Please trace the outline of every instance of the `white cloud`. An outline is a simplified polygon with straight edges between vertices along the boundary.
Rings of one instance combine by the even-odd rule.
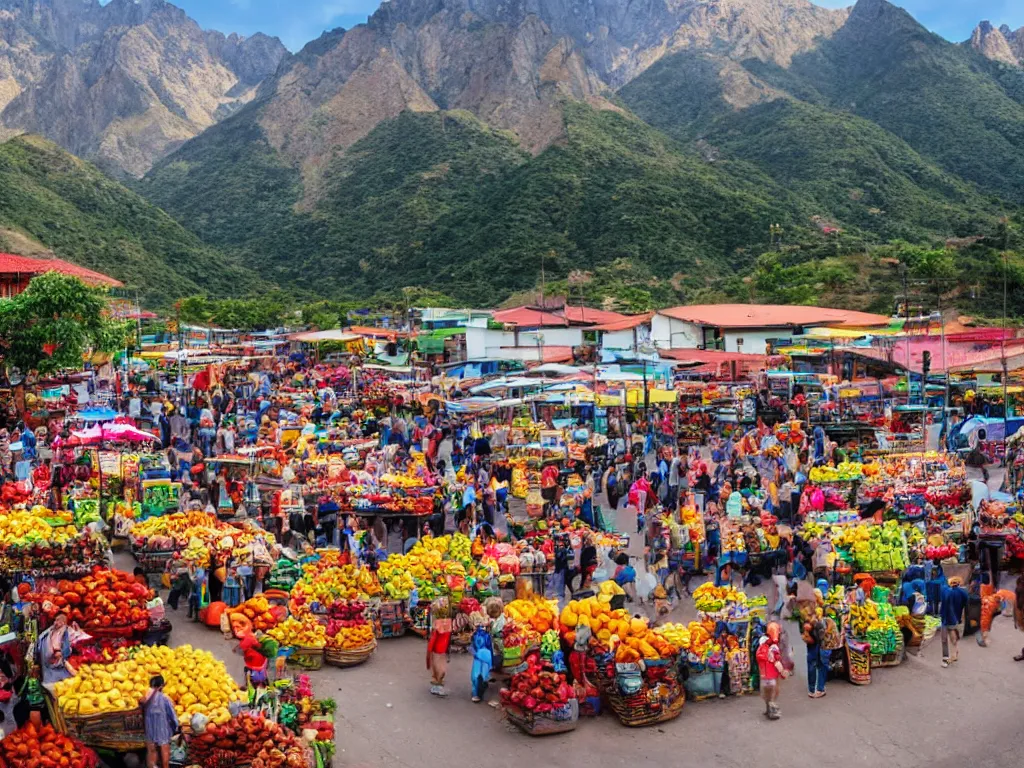
[[[365,0],[327,0],[326,2],[322,2],[319,8],[320,18],[322,23],[327,24],[339,16],[363,13],[371,13],[373,9],[367,10],[367,6],[371,4]]]

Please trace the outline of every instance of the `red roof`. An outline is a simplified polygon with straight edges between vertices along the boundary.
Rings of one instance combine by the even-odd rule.
[[[628,318],[627,316],[616,312],[607,311],[585,307],[567,305],[559,312],[570,322],[576,324],[601,324],[621,321]]]
[[[122,287],[123,283],[113,278],[103,274],[57,258],[39,259],[4,253],[0,253],[0,275],[40,275],[50,271],[54,271],[67,275],[76,277],[89,284],[113,287]]]
[[[612,332],[617,331],[629,330],[650,322],[654,313],[644,313],[644,314],[629,316],[623,316],[621,320],[603,322],[586,330]]]
[[[551,313],[533,309],[523,306],[516,308],[497,311],[492,316],[494,321],[503,324],[522,327],[567,326],[569,321],[564,317]]]
[[[659,310],[658,314],[686,322],[722,328],[786,328],[798,326],[839,325],[856,327],[889,325],[889,318],[881,315],[855,311],[804,306],[737,304],[683,306]]]

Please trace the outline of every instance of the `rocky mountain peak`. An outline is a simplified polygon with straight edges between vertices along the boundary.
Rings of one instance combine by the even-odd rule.
[[[0,0],[0,128],[41,134],[74,153],[95,160],[110,171],[140,176],[159,158],[251,100],[259,83],[275,72],[287,52],[278,39],[259,34],[247,37],[203,31],[182,9],[164,0],[111,0],[102,6],[99,0]]]
[[[1017,67],[1020,63],[1020,55],[1013,50],[1007,36],[1008,32],[1012,38],[1012,33],[1005,25],[997,30],[988,20],[979,23],[968,42],[969,46],[989,59]]]

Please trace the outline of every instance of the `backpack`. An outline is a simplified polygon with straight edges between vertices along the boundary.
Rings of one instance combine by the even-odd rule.
[[[822,633],[821,645],[822,649],[831,651],[837,650],[843,646],[843,639],[835,621],[830,617],[826,616],[823,620],[824,627]]]

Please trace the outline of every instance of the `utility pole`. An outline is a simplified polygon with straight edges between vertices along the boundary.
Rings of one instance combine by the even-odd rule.
[[[183,409],[185,404],[184,393],[183,362],[183,353],[184,349],[183,338],[183,329],[181,324],[180,313],[181,306],[180,301],[174,304],[178,339],[178,384],[179,404]]]
[[[910,311],[908,287],[908,269],[906,264],[901,264],[902,277],[903,281],[904,307],[905,320],[904,333],[904,338],[906,346],[907,399],[907,405],[910,406],[912,394],[912,383],[911,360],[909,328],[910,322]]]
[[[1008,252],[1005,247],[1008,240],[1008,227],[1004,218],[1003,242],[1004,248],[1002,252],[1003,258],[1003,303],[1001,345],[1002,388],[1003,402],[1003,425],[1004,429],[1003,442],[1003,455],[1006,456],[1006,443],[1008,436],[1008,372],[1005,347],[1005,336],[1007,320],[1007,288]]]

